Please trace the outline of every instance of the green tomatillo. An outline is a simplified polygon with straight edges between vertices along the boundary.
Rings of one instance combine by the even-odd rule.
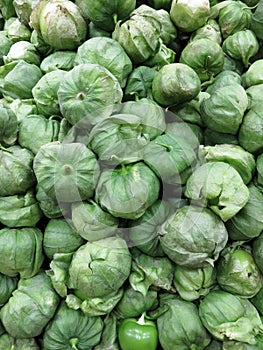
[[[133,318],[128,318],[123,320],[120,326],[118,334],[118,339],[120,344],[121,350],[155,350],[157,349],[158,341],[158,335],[157,328],[154,322],[149,320],[145,320],[145,314],[143,313],[141,317],[137,320]]]

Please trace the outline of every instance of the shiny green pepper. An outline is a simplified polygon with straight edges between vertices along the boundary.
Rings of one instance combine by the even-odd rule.
[[[158,343],[158,333],[156,325],[153,321],[145,320],[145,315],[144,314],[137,320],[133,318],[124,319],[121,324],[119,329],[118,336],[119,343],[122,350],[156,350]]]

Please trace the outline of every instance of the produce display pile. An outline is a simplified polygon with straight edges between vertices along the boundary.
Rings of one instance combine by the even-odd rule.
[[[0,350],[188,350],[263,350],[263,0],[150,0],[146,1],[124,0],[0,0]]]

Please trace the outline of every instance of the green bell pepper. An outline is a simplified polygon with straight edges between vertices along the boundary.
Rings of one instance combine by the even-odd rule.
[[[125,319],[121,322],[118,334],[118,338],[120,346],[122,350],[156,350],[158,343],[158,333],[156,325],[153,321],[145,320],[145,314],[141,314],[143,315],[137,320],[133,318],[129,318]]]

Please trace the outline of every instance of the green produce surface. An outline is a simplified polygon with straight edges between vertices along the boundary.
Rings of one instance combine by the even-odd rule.
[[[263,0],[0,0],[0,350],[263,350]]]

